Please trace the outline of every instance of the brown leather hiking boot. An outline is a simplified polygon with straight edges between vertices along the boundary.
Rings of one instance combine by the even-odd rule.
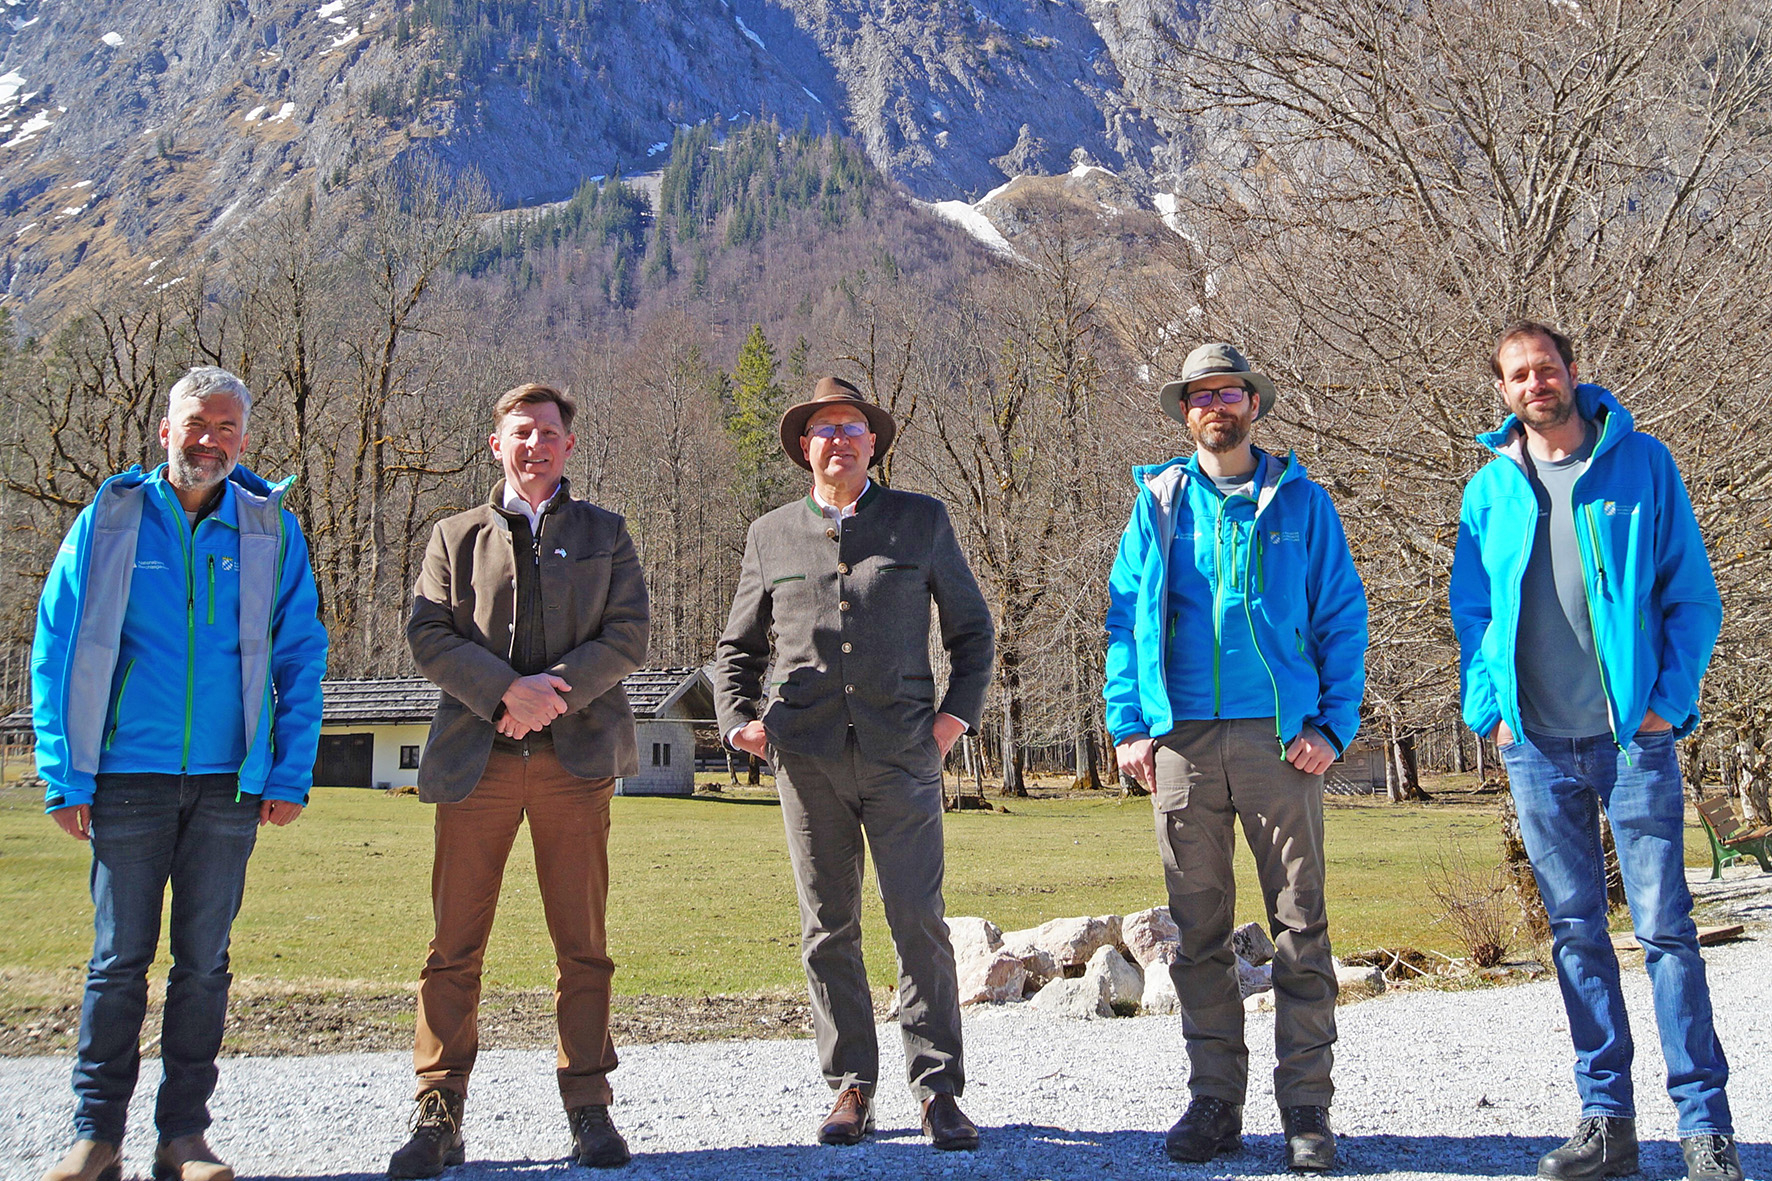
[[[119,1146],[108,1142],[80,1138],[70,1149],[61,1161],[44,1173],[42,1181],[121,1181],[121,1156]]]
[[[615,1128],[609,1115],[607,1105],[593,1104],[572,1109],[567,1114],[573,1141],[573,1155],[579,1165],[596,1168],[611,1168],[623,1166],[630,1162],[631,1156],[627,1143]]]
[[[420,1093],[411,1123],[411,1135],[407,1143],[393,1154],[387,1174],[391,1181],[411,1181],[415,1179],[437,1177],[447,1167],[463,1163],[465,1159],[465,1143],[461,1129],[465,1098],[459,1093],[439,1088],[429,1088]]]
[[[153,1175],[156,1181],[234,1181],[235,1173],[231,1167],[221,1161],[207,1144],[203,1133],[194,1133],[159,1144],[156,1152],[153,1167]]]

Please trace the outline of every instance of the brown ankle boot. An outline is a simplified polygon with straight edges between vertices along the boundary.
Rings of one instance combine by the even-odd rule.
[[[152,1171],[156,1181],[234,1181],[234,1170],[220,1160],[207,1144],[203,1133],[196,1133],[159,1144]]]
[[[439,1176],[445,1168],[463,1163],[465,1159],[465,1144],[461,1129],[465,1100],[462,1094],[440,1088],[428,1088],[419,1095],[411,1126],[411,1135],[407,1143],[394,1153],[386,1175],[393,1181],[408,1181]]]
[[[44,1174],[41,1181],[121,1181],[121,1156],[119,1144],[80,1138],[70,1149],[63,1159]]]

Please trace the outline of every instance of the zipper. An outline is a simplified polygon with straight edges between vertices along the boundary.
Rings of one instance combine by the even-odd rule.
[[[215,559],[213,555],[207,556],[208,578],[207,601],[206,610],[206,625],[213,625],[215,621]]]
[[[1221,496],[1215,523],[1215,562],[1213,582],[1214,598],[1213,612],[1214,640],[1212,659],[1213,717],[1219,717],[1221,707],[1221,681],[1220,672],[1222,637],[1224,562],[1223,557],[1223,514],[1224,502]]]
[[[1274,697],[1275,734],[1279,757],[1284,762],[1286,745],[1281,729],[1281,703],[1277,680],[1270,664],[1261,649],[1254,624],[1249,597],[1246,593],[1243,602],[1245,615],[1251,643],[1269,678]]]
[[[194,699],[196,631],[194,553],[194,528],[183,528],[183,507],[174,500],[172,505],[175,515],[175,531],[179,536],[184,558],[187,588],[186,630],[187,634],[184,716],[184,730],[181,751],[181,773],[188,773],[194,706]],[[162,498],[171,496],[162,485]]]
[[[104,742],[104,749],[108,751],[112,748],[120,722],[121,705],[125,695],[128,683],[135,667],[136,661],[133,657],[127,666],[112,704],[112,722]]]
[[[1629,757],[1618,737],[1618,721],[1613,703],[1613,691],[1601,651],[1601,635],[1593,602],[1593,595],[1586,595],[1590,629],[1594,644],[1594,653],[1602,684],[1602,689],[1607,705],[1608,719],[1615,745],[1625,755],[1628,765]],[[1593,518],[1592,503],[1583,506],[1588,526],[1587,545],[1599,585],[1603,589],[1606,583],[1604,562],[1600,554]]]

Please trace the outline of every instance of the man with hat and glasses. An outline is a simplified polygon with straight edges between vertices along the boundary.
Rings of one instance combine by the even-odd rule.
[[[1230,945],[1234,911],[1233,826],[1239,819],[1251,848],[1274,939],[1276,1085],[1289,1169],[1320,1171],[1335,1166],[1335,1140],[1328,1121],[1337,988],[1325,915],[1322,776],[1357,731],[1365,678],[1368,608],[1335,507],[1293,454],[1283,459],[1251,446],[1251,429],[1276,403],[1276,388],[1228,344],[1206,344],[1189,355],[1180,378],[1161,387],[1161,407],[1193,434],[1195,455],[1134,469],[1138,494],[1111,574],[1105,713],[1121,769],[1151,788],[1171,913],[1180,931],[1179,952],[1170,969],[1182,1008],[1192,1101],[1166,1138],[1166,1152],[1177,1161],[1205,1161],[1240,1148],[1248,1063],[1236,957]]]
[[[964,1085],[956,965],[944,917],[941,764],[955,740],[980,718],[994,651],[993,623],[940,501],[874,484],[867,469],[889,450],[897,430],[893,418],[845,381],[827,377],[780,421],[781,442],[790,459],[812,474],[812,492],[753,521],[747,536],[737,593],[716,654],[714,676],[718,722],[732,747],[773,761],[802,917],[802,942],[821,1068],[837,1097],[817,1136],[825,1144],[858,1144],[873,1127],[873,1095],[879,1076],[874,1010],[859,943],[865,833],[899,962],[899,1014],[910,1086],[923,1108],[923,1129],[939,1149],[975,1149],[979,1132],[956,1105]],[[932,602],[951,669],[939,704],[928,650]]]

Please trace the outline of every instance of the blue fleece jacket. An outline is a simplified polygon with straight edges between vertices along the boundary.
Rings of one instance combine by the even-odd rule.
[[[1267,455],[1249,543],[1239,552],[1242,613],[1269,693],[1280,753],[1308,721],[1339,751],[1357,733],[1365,680],[1367,604],[1337,512],[1325,491],[1308,478],[1294,454],[1283,461]],[[1112,570],[1106,627],[1109,640],[1104,691],[1108,727],[1116,744],[1141,736],[1161,737],[1175,728],[1174,688],[1168,684],[1168,633],[1197,635],[1200,645],[1213,645],[1222,633],[1222,618],[1174,619],[1170,613],[1171,553],[1177,534],[1214,533],[1215,521],[1199,521],[1186,485],[1201,478],[1184,458],[1133,470],[1139,491]]]
[[[1699,686],[1721,627],[1722,609],[1711,568],[1684,484],[1667,448],[1655,438],[1635,431],[1630,414],[1601,386],[1581,383],[1575,390],[1580,413],[1596,422],[1599,434],[1588,470],[1575,482],[1572,497],[1592,630],[1615,741],[1622,747],[1634,739],[1646,710],[1652,709],[1684,736],[1697,726]],[[1460,647],[1464,721],[1479,735],[1488,735],[1503,720],[1515,735],[1522,733],[1515,655],[1523,583],[1539,509],[1523,465],[1524,427],[1511,415],[1497,431],[1478,437],[1497,456],[1474,476],[1465,489],[1450,587],[1450,610]]]
[[[133,568],[111,684],[98,772],[239,773],[242,793],[306,803],[317,749],[327,644],[305,542],[294,514],[280,509],[283,537],[271,626],[270,678],[272,695],[251,750],[246,749],[240,629],[240,542],[237,486],[268,497],[272,487],[250,471],[237,467],[214,510],[191,529],[162,466],[147,474],[136,468],[107,480],[94,504],[115,489],[146,485]],[[92,704],[69,701],[69,671],[88,596],[117,592],[87,585],[95,506],[89,506],[77,518],[52,565],[41,596],[32,660],[33,706],[38,765],[49,810],[93,801],[94,775],[74,769],[68,737],[68,711]]]

